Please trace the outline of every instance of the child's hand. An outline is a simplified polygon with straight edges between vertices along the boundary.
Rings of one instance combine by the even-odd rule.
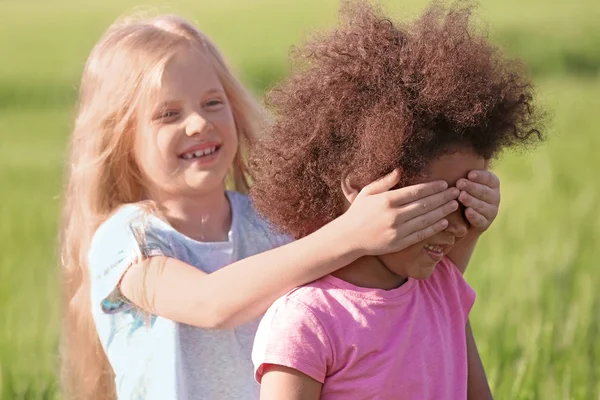
[[[496,217],[498,213],[500,201],[500,181],[497,175],[489,171],[483,170],[475,170],[469,172],[468,179],[461,179],[456,183],[456,187],[461,190],[458,200],[466,207],[465,215],[474,230],[480,232],[487,230]]]
[[[363,188],[353,201],[349,209],[343,216],[344,220],[350,223],[350,227],[346,227],[346,238],[354,237],[358,240],[355,247],[364,255],[378,255],[391,253],[402,250],[414,244],[422,241],[444,230],[449,222],[444,218],[459,208],[456,199],[460,192],[457,188],[449,188],[446,182],[442,181],[430,182],[393,190],[389,190],[398,183],[400,176],[399,171],[395,171]],[[347,235],[348,230],[360,234]]]

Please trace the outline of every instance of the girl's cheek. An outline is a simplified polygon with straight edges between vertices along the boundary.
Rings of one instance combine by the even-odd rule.
[[[221,122],[228,123],[233,123],[234,121],[233,114],[231,109],[228,105],[219,110],[216,116],[214,117],[217,119]]]
[[[158,131],[156,135],[150,140],[153,147],[152,151],[166,156],[169,154],[176,154],[178,149],[177,148],[178,143],[177,136],[177,130],[172,127],[164,127]]]

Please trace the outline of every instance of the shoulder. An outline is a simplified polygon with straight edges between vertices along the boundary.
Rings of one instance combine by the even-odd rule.
[[[142,204],[133,203],[131,204],[126,204],[120,207],[97,228],[94,237],[103,237],[112,235],[122,231],[126,231],[143,229],[148,230],[165,230],[172,229],[169,224],[161,219],[143,206]]]
[[[327,282],[326,277],[324,277],[307,284],[293,289],[286,294],[285,298],[303,305],[309,309],[314,310],[320,310],[327,305],[334,296],[331,292],[332,287]]]
[[[259,324],[255,339],[252,356],[255,367],[255,377],[260,382],[266,364],[282,365],[300,371],[318,381],[323,382],[334,357],[333,340],[336,336],[326,324],[328,320],[319,318],[317,311],[298,296],[298,290],[280,298],[269,308]]]
[[[265,315],[266,318],[279,319],[283,318],[296,324],[300,324],[302,320],[308,320],[308,323],[325,329],[330,316],[334,315],[333,296],[328,291],[328,286],[323,278],[307,284],[293,289],[286,294],[275,301]]]
[[[297,339],[301,342],[310,338],[317,338],[321,346],[328,348],[331,346],[329,327],[327,325],[328,319],[324,318],[320,309],[313,299],[311,300],[309,291],[299,289],[291,292],[279,298],[271,305],[261,320],[256,336],[258,341],[262,341],[267,343],[271,346],[282,346]]]
[[[108,218],[97,228],[92,237],[90,245],[90,256],[101,255],[107,248],[116,247],[128,246],[135,237],[132,226],[135,221],[143,217],[143,210],[138,205],[132,204],[127,204],[122,206]]]
[[[458,299],[466,315],[467,316],[475,301],[476,295],[475,290],[471,287],[455,264],[449,259],[449,258],[444,257],[437,267],[433,275],[428,280],[430,285],[434,287],[437,291],[442,292],[446,295],[454,297]]]
[[[276,300],[269,308],[263,319],[285,320],[290,322],[294,325],[301,324],[305,321],[313,325],[320,327],[323,325],[317,316],[319,309],[318,304],[315,303],[313,298],[312,302],[310,296],[307,296],[308,292],[304,292],[304,297],[298,294],[303,292],[293,291]]]
[[[273,303],[271,310],[271,317],[276,318],[283,318],[295,324],[302,324],[302,319],[319,330],[328,331],[336,328],[330,325],[332,321],[331,316],[336,314],[343,301],[340,301],[339,296],[332,292],[332,288],[326,281],[325,277],[307,284],[293,289]]]
[[[441,291],[457,291],[472,290],[462,274],[458,268],[448,257],[444,257],[438,264],[430,278],[424,281]]]
[[[155,256],[173,256],[168,224],[138,204],[127,204],[117,210],[98,227],[92,238],[87,255],[87,266],[90,272],[91,288],[91,294],[94,306],[105,313],[114,313],[129,308],[120,292],[119,284],[123,275],[131,265],[146,257]]]
[[[128,229],[134,221],[143,217],[143,210],[138,204],[126,204],[119,208],[98,227],[93,237],[96,240],[110,236],[120,231]]]
[[[157,247],[169,247],[167,238],[169,230],[173,230],[168,224],[146,210],[140,204],[125,204],[118,209],[97,228],[90,242],[89,255],[91,259],[102,260],[116,253],[127,252],[135,252],[137,256],[148,255],[146,250],[150,250]]]

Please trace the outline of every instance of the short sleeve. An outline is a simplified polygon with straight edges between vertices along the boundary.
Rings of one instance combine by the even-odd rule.
[[[133,205],[128,205],[123,207],[100,226],[95,233],[92,239],[88,256],[88,264],[91,281],[91,299],[95,308],[98,304],[104,313],[113,313],[126,310],[132,307],[120,292],[119,284],[128,267],[143,258],[162,255],[172,256],[172,252],[167,235],[156,226],[156,217],[148,216],[140,208]]]
[[[464,318],[465,324],[476,299],[476,292],[468,283],[458,268],[448,257],[444,257],[439,266],[442,267],[442,279],[447,282],[442,282],[445,286],[449,282],[456,291]]]
[[[252,355],[256,379],[260,384],[264,371],[264,367],[269,364],[279,365],[295,369],[322,383],[323,383],[332,362],[332,349],[329,338],[323,326],[311,310],[306,305],[284,297],[276,301],[269,309],[261,321],[255,339]]]

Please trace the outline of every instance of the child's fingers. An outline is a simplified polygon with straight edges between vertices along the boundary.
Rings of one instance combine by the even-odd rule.
[[[371,195],[385,192],[389,190],[393,187],[399,182],[400,178],[400,172],[397,168],[395,170],[379,179],[369,184],[363,188],[360,192],[358,196]]]
[[[498,211],[498,207],[480,200],[463,191],[460,194],[458,198],[459,200],[464,206],[472,208],[472,209],[485,217],[489,221],[493,220],[497,215]]]
[[[402,206],[403,219],[406,221],[436,209],[446,204],[451,202],[457,198],[460,192],[457,188],[449,188],[443,192],[434,194]]]
[[[489,204],[499,204],[500,200],[500,194],[498,189],[493,189],[487,186],[465,179],[461,179],[456,184],[457,188],[463,191],[467,192],[474,197]]]
[[[403,232],[404,236],[408,236],[414,233],[422,230],[429,226],[433,225],[458,209],[458,201],[451,201],[451,202],[426,213],[418,216],[403,223],[401,222],[400,228]]]
[[[434,181],[405,187],[390,191],[389,194],[391,203],[395,206],[400,206],[421,200],[433,195],[439,194],[448,188],[447,182],[443,181]],[[456,195],[448,197],[448,201],[458,196],[458,193],[454,192]],[[428,203],[423,202],[422,205],[427,208]]]
[[[500,181],[498,176],[491,171],[483,170],[474,170],[469,172],[468,179],[472,181],[486,186],[494,189],[500,187]]]
[[[403,248],[413,245],[431,237],[444,230],[448,226],[448,222],[446,219],[442,219],[431,225],[410,234],[406,236],[402,241]]]
[[[471,208],[467,208],[465,211],[465,215],[470,224],[474,227],[478,229],[484,230],[488,228],[491,222],[487,219],[481,214]]]

